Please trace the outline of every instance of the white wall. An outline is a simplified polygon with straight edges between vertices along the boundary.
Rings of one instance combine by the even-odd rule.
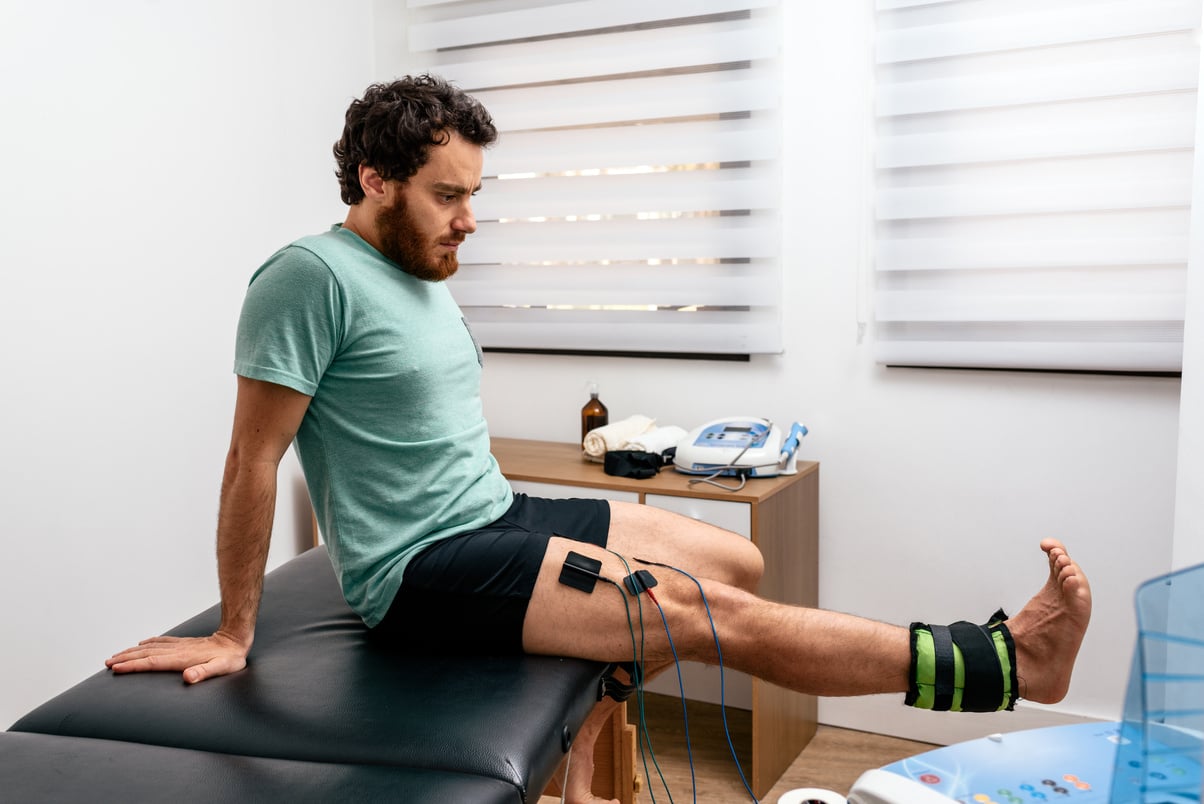
[[[7,725],[33,706],[102,667],[105,657],[217,602],[213,538],[219,482],[228,439],[235,381],[231,372],[234,325],[249,274],[279,245],[343,218],[330,152],[348,102],[373,78],[372,7],[368,0],[335,4],[313,0],[274,2],[230,0],[192,4],[131,0],[96,2],[6,3],[0,33],[0,167],[4,229],[0,236],[0,347],[4,368],[0,487],[4,517],[0,581],[0,641],[7,657],[0,672],[0,725]],[[297,469],[289,455],[271,563],[295,554],[309,520],[295,520]]]
[[[1189,279],[1188,298],[1190,320],[1184,358],[1184,374],[1181,405],[1179,450],[1173,556],[1172,565],[1176,570],[1204,563],[1204,495],[1200,494],[1204,486],[1204,426],[1199,413],[1204,410],[1204,282],[1200,275],[1204,261],[1204,209],[1193,210],[1193,221],[1200,221],[1193,228],[1193,277]],[[1195,186],[1204,188],[1204,182],[1198,179]]]
[[[1192,232],[1187,292],[1187,318],[1184,357],[1184,374],[1181,404],[1173,567],[1179,569],[1204,563],[1204,496],[1199,492],[1204,486],[1204,425],[1199,414],[1204,408],[1204,279],[1200,276],[1204,268],[1204,204],[1194,204],[1192,211]],[[1204,159],[1197,158],[1194,164],[1193,185],[1197,192],[1204,192]],[[1197,142],[1204,138],[1204,105],[1198,105],[1196,122]],[[1204,60],[1199,74],[1204,80]]]
[[[1170,568],[1174,500],[1179,381],[1166,379],[893,369],[875,366],[868,343],[858,342],[859,272],[867,245],[870,82],[870,3],[785,3],[786,132],[785,354],[742,364],[486,355],[485,397],[491,428],[499,435],[566,440],[577,438],[584,380],[596,378],[613,420],[637,412],[686,427],[728,413],[753,413],[784,421],[801,418],[812,430],[801,451],[821,463],[821,605],[898,623],[986,618],[1000,605],[1016,611],[1045,578],[1039,539],[1052,534],[1064,539],[1092,577],[1096,611],[1070,695],[1052,714],[1032,711],[1011,716],[944,716],[904,709],[899,697],[821,701],[824,722],[943,740],[1056,721],[1067,715],[1118,717],[1135,629],[1130,600],[1138,582]]]
[[[328,154],[346,104],[370,80],[399,71],[371,58],[372,35],[358,35],[390,8],[386,2],[324,3],[217,2],[186,7],[149,0],[120,0],[95,11],[89,2],[26,4],[0,28],[5,230],[0,239],[5,277],[0,342],[5,364],[3,493],[6,538],[0,578],[0,635],[9,658],[0,675],[0,724],[94,671],[111,652],[174,623],[217,600],[211,536],[234,383],[230,370],[233,326],[248,274],[274,247],[342,217]],[[858,271],[866,251],[870,11],[860,3],[786,3],[786,266],[786,354],[737,364],[488,355],[484,390],[490,423],[498,435],[574,440],[585,379],[596,379],[615,418],[639,411],[682,426],[737,411],[805,421],[813,430],[802,451],[822,463],[821,602],[830,607],[897,622],[983,617],[1000,604],[1016,610],[1041,580],[1040,537],[1061,535],[1092,574],[1097,608],[1072,691],[1058,712],[1108,717],[1117,715],[1133,632],[1130,598],[1137,582],[1170,568],[1179,384],[1171,380],[881,369],[858,337]],[[896,700],[825,701],[825,721],[957,739],[968,718],[934,716],[914,726]],[[292,466],[272,563],[296,550]],[[400,49],[393,27],[376,31],[377,45]],[[1024,721],[995,718],[989,731]]]

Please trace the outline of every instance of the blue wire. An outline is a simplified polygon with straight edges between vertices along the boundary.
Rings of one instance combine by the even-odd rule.
[[[725,684],[724,667],[720,643],[712,614],[701,583],[693,576],[681,569],[665,564],[637,558],[633,558],[636,562],[667,568],[684,576],[693,582],[697,587],[702,598],[714,639],[717,653],[720,681],[721,713],[725,734],[731,755],[744,786],[754,804],[758,801],[747,780],[741,766],[733,744],[727,718],[725,696]]]
[[[622,587],[612,581],[611,583],[620,591],[624,602],[631,636],[633,652],[633,671],[636,675],[631,680],[636,687],[636,693],[639,721],[642,728],[639,743],[639,751],[645,775],[651,780],[651,775],[648,768],[648,754],[651,754],[653,764],[669,798],[669,804],[673,804],[673,799],[651,744],[651,737],[647,729],[647,722],[644,708],[642,668],[635,650],[634,630],[631,625],[630,609],[626,599],[626,594]],[[649,784],[649,794],[652,804],[656,804],[656,797],[652,784]],[[641,630],[643,636],[642,615],[642,605],[641,608]],[[647,742],[647,754],[643,748]]]
[[[650,593],[650,598],[655,604],[663,622],[668,642],[672,652],[678,679],[683,716],[683,721],[687,753],[691,774],[691,786],[693,793],[693,801],[697,803],[697,791],[694,764],[689,729],[688,715],[680,662],[671,636],[668,622],[662,607],[656,599]]]
[[[652,804],[657,804],[644,748],[647,743],[647,751],[651,756],[659,778],[669,800],[669,804],[673,804],[672,794],[658,762],[647,725],[644,696],[644,678],[642,657],[644,653],[644,644],[646,632],[643,622],[642,603],[638,595],[635,595],[641,629],[641,642],[638,656],[635,650],[634,631],[631,625],[630,610],[623,587],[612,580],[605,579],[619,590],[624,601],[633,646],[633,666],[637,676],[631,680],[635,686],[640,730],[637,732],[639,751],[645,774],[649,780],[649,794]],[[633,573],[625,557],[613,550],[606,548],[622,562],[629,576]]]

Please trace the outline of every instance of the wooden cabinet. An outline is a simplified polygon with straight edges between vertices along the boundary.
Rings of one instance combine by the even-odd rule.
[[[578,444],[493,438],[493,452],[507,478],[518,491],[546,497],[602,497],[665,508],[715,524],[750,538],[765,557],[765,572],[758,592],[763,597],[781,602],[812,607],[818,604],[818,463],[799,461],[797,475],[750,479],[740,491],[728,491],[704,484],[689,484],[689,477],[668,469],[651,479],[637,480],[606,475],[599,464],[583,461]],[[816,699],[755,679],[727,678],[728,703],[752,709],[752,773],[750,782],[758,798],[764,796],[816,732]],[[718,671],[692,668],[686,690],[703,689],[693,696],[718,703],[717,693],[707,692],[705,675]],[[675,677],[664,691],[677,694]]]

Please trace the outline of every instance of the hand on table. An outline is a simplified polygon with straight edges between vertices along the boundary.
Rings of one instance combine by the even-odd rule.
[[[220,631],[205,637],[180,637],[160,636],[141,641],[138,645],[119,652],[106,660],[105,665],[115,673],[155,671],[182,671],[184,682],[191,684],[210,678],[237,672],[245,667],[249,646]]]

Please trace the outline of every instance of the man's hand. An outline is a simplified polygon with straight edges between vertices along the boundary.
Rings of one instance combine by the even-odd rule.
[[[182,671],[185,683],[193,684],[211,678],[236,672],[246,667],[246,658],[250,646],[220,631],[210,636],[185,638],[164,636],[150,638],[107,659],[105,665],[115,673],[154,671]]]
[[[310,397],[287,387],[239,376],[231,445],[226,460],[218,518],[217,555],[222,618],[217,630],[210,637],[152,637],[107,659],[105,665],[115,673],[155,671],[182,671],[184,681],[190,684],[243,670],[252,644],[276,502],[277,473],[280,460],[294,438],[310,402]]]

